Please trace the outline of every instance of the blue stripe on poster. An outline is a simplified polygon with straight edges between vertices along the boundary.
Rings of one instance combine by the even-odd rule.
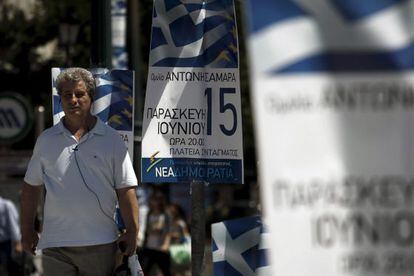
[[[249,266],[253,271],[257,269],[255,268],[266,266],[269,264],[268,255],[270,254],[270,250],[268,249],[259,249],[259,248],[258,244],[257,246],[253,247],[241,254],[244,259]]]
[[[261,273],[268,273],[270,268],[269,257],[269,246],[267,238],[265,236],[269,233],[262,223],[261,217],[257,216],[243,218],[219,222],[212,225],[212,247],[214,274],[216,276],[223,276],[256,275],[261,271]]]
[[[53,107],[54,105],[53,111],[53,115],[57,114],[63,111],[62,107],[60,103],[60,96],[58,95],[53,95]]]
[[[250,13],[256,15],[261,15],[259,16],[255,16],[251,24],[252,32],[260,31],[262,29],[274,24],[278,24],[282,21],[290,19],[308,15],[304,10],[291,0],[276,1],[272,0],[263,0],[257,1],[251,0],[255,2],[250,5]]]
[[[397,71],[414,69],[414,43],[405,48],[392,52],[329,52],[312,56],[282,68],[273,71],[272,74],[320,72],[322,71],[333,72],[376,72]]]
[[[242,183],[242,160],[222,159],[207,159],[185,158],[142,158],[142,166],[143,170],[142,177],[142,181],[151,183],[168,182],[180,182],[203,181],[211,183]]]
[[[201,55],[189,58],[176,58],[172,57],[163,59],[152,65],[155,67],[203,67],[212,62],[218,59],[222,53],[225,53],[224,57],[221,58],[222,63],[216,63],[222,68],[238,68],[238,59],[237,52],[235,52],[230,49],[230,45],[237,47],[237,42],[231,34],[228,34],[220,39],[211,46],[204,51]]]
[[[182,3],[182,1],[156,0],[154,6],[150,60],[150,65],[157,67],[204,67],[208,66],[212,68],[238,68],[237,45],[237,39],[233,0],[228,0],[210,1],[201,3]]]
[[[213,271],[214,269],[214,274],[212,275],[219,276],[243,276],[243,274],[238,271],[226,261],[222,261],[220,262],[216,262],[215,261]]]
[[[240,224],[238,220],[233,220],[223,221],[223,222],[227,229],[232,239],[235,239],[249,230],[258,227],[262,228],[263,226],[262,222],[260,217],[256,216],[252,216],[254,217],[249,217],[241,219],[239,219],[243,221]]]
[[[346,19],[352,21],[358,20],[374,14],[379,11],[400,3],[407,2],[407,0],[332,0],[332,4],[337,8],[339,13]]]

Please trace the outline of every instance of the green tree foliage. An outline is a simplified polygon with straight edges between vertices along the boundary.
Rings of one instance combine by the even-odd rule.
[[[61,47],[57,47],[49,54],[51,58],[45,60],[38,51],[38,48],[54,41],[58,41],[59,35],[59,25],[68,13],[72,13],[80,27],[80,32],[78,36],[78,43],[74,46],[72,59],[74,63],[81,63],[81,65],[87,65],[89,61],[90,27],[89,28],[90,14],[90,5],[88,1],[74,0],[69,1],[39,0],[34,5],[32,11],[25,14],[23,11],[14,5],[4,3],[0,4],[1,17],[0,18],[0,35],[2,38],[0,41],[0,70],[25,73],[42,70],[42,67],[52,65],[50,64],[63,65],[65,62]]]
[[[45,105],[46,111],[47,126],[51,126],[51,83],[50,76],[52,67],[64,67],[67,60],[64,48],[59,43],[59,25],[69,14],[74,18],[79,26],[79,32],[76,43],[71,49],[71,53],[69,57],[74,65],[88,67],[90,58],[90,1],[78,0],[38,0],[29,8],[24,10],[10,1],[0,1],[0,80],[2,84],[0,91],[13,91],[22,94],[27,98],[32,101],[33,105]],[[15,147],[31,148],[33,144],[33,136],[28,134],[28,138]]]

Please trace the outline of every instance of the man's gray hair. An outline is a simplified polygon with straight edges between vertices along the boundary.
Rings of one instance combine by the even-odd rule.
[[[62,71],[58,76],[56,80],[56,85],[59,96],[60,95],[62,91],[61,91],[63,83],[67,81],[73,82],[77,83],[75,82],[83,81],[87,89],[89,96],[93,99],[95,92],[95,80],[91,72],[83,68],[75,67],[71,68],[69,68]]]

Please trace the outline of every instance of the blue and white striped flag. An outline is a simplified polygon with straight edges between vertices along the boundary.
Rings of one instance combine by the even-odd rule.
[[[127,43],[126,38],[127,34],[127,0],[111,0],[111,15],[112,37],[112,64],[113,68],[120,69],[128,69],[128,63]]]
[[[257,216],[238,219],[230,220],[212,224],[212,248],[214,271],[214,276],[236,276],[271,275],[270,266],[267,255],[269,246],[268,237],[269,234],[266,227],[262,223],[261,218]]]
[[[221,68],[238,68],[237,30],[235,21],[233,0],[182,1],[178,0],[158,0],[154,2],[154,8],[151,45],[150,65],[156,67],[198,67]]]
[[[409,70],[414,68],[414,0],[318,0],[313,1],[293,0],[263,0],[250,2],[251,34],[250,39],[254,66],[256,71],[271,74],[290,74],[322,71],[329,72],[361,72]]]
[[[92,108],[92,114],[97,116],[104,122],[119,132],[123,138],[128,148],[129,153],[132,159],[133,153],[133,142],[134,98],[134,75],[133,71],[127,70],[109,70],[100,68],[90,69],[95,78],[96,84],[96,90],[95,97]],[[60,103],[55,83],[57,77],[64,68],[52,68],[52,83],[53,105],[53,120],[54,124],[58,123],[64,115],[62,107]]]

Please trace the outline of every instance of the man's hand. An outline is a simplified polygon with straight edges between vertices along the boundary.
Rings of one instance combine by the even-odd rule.
[[[23,250],[33,255],[35,255],[35,251],[39,240],[39,235],[36,231],[32,230],[23,230],[22,233],[22,244]]]
[[[135,191],[135,187],[127,187],[125,188],[117,189],[118,200],[122,218],[124,222],[126,227],[126,231],[119,237],[118,242],[118,246],[122,249],[124,246],[124,255],[130,256],[134,254],[136,250],[138,242],[138,233],[139,229],[138,220],[138,205]]]
[[[125,256],[132,256],[136,252],[138,241],[136,232],[131,232],[125,231],[127,232],[122,233],[117,242],[119,247]]]
[[[24,183],[22,188],[21,195],[21,220],[22,238],[22,242],[23,250],[29,253],[34,255],[39,239],[39,234],[35,230],[34,225],[36,214],[36,212],[40,196],[42,194],[43,186],[34,186]]]
[[[15,254],[19,254],[22,253],[23,250],[21,241],[15,241],[13,244]]]

